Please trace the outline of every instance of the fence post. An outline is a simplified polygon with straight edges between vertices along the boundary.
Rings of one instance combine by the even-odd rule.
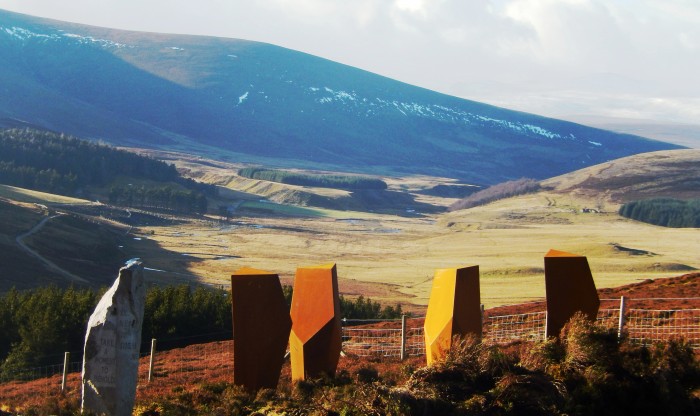
[[[61,391],[65,391],[67,381],[67,377],[68,369],[70,358],[70,352],[65,352],[64,355],[64,361],[62,378]]]
[[[406,357],[406,337],[407,339],[406,332],[406,315],[404,314],[401,318],[401,341],[400,360],[402,360],[403,361]]]
[[[619,314],[618,331],[618,340],[621,340],[623,336],[623,332],[625,323],[626,301],[625,297],[621,295],[620,302],[620,310]]]
[[[148,382],[150,383],[152,380],[153,375],[154,359],[156,348],[156,340],[154,337],[151,342],[151,348],[149,365]]]

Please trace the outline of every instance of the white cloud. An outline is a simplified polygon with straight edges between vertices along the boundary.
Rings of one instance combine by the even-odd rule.
[[[426,2],[423,0],[395,0],[394,4],[396,8],[400,10],[407,11],[413,13],[420,13],[424,14],[426,12],[425,7],[426,9]]]

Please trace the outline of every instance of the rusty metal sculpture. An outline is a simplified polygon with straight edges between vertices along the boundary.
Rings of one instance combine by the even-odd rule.
[[[591,321],[596,319],[600,303],[593,278],[586,257],[556,250],[550,250],[544,257],[547,312],[546,337],[558,336],[561,330],[568,320],[577,312],[583,312]]]
[[[232,314],[234,335],[234,384],[242,386],[248,391],[253,392],[263,388],[275,389],[279,379],[291,326],[291,320],[278,275],[264,271],[248,268],[243,268],[236,271],[231,277]]]
[[[335,263],[321,266],[297,269],[295,278],[291,309],[292,328],[289,340],[291,363],[292,380],[303,380],[320,376],[322,373],[333,377],[337,366],[341,349],[341,330],[337,273]]]
[[[482,331],[482,322],[480,300],[479,266],[472,266],[463,268],[440,269],[436,270],[424,325],[427,364],[429,365],[443,357],[451,349],[453,336],[472,334],[480,338]]]

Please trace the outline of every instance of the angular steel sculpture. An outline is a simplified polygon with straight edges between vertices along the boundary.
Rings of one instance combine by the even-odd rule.
[[[337,273],[335,264],[329,264],[315,267],[297,269],[295,278],[291,309],[292,328],[289,340],[291,359],[292,380],[303,380],[320,376],[322,374],[333,376],[336,370],[341,349],[341,331],[339,298],[337,280]]]
[[[479,269],[478,265],[462,268],[440,269],[436,270],[424,325],[424,330],[427,364],[429,365],[443,357],[451,349],[453,335],[462,335],[473,334],[480,338],[482,333],[482,323],[480,298]]]
[[[593,278],[586,257],[556,250],[550,250],[544,257],[547,312],[546,337],[553,336],[557,337],[565,324],[576,312],[581,311],[592,320],[596,319],[600,303]]]
[[[231,277],[231,294],[234,337],[234,384],[242,386],[249,392],[254,392],[262,388],[276,389],[278,383],[291,327],[289,309],[285,301],[281,285],[277,274],[250,268],[243,268],[236,271]]]
[[[82,375],[82,412],[87,413],[112,416],[127,416],[132,414],[137,384],[140,346],[145,300],[145,287],[143,279],[143,268],[141,262],[134,259],[128,262],[126,266],[119,270],[119,274],[113,285],[102,297],[89,319],[85,341]]]

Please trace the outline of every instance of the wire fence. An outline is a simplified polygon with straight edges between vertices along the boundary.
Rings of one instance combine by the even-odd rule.
[[[400,356],[402,341],[402,332],[401,328],[384,328],[380,329],[364,328],[343,328],[342,335],[342,348],[344,352],[360,356],[380,356],[385,357],[396,356]]]
[[[618,337],[624,337],[633,344],[649,346],[655,343],[673,340],[685,340],[693,349],[700,350],[700,309],[691,308],[683,309],[662,309],[626,308],[627,301],[624,297],[619,299],[602,299],[596,320],[599,325],[618,330]],[[352,327],[343,327],[343,352],[360,356],[400,357],[404,347],[404,357],[425,355],[425,348],[422,318],[415,318],[410,320],[402,333],[400,320],[380,321],[381,328],[367,327],[358,328]],[[547,316],[546,310],[516,314],[486,316],[483,320],[483,341],[492,344],[503,344],[519,341],[541,341],[545,339]],[[673,300],[678,301],[700,303],[700,298],[641,298],[635,300],[661,304]],[[368,320],[343,320],[346,325],[368,324]]]
[[[700,349],[700,309],[663,310],[629,309],[626,318],[626,335],[631,343],[648,346],[654,343],[672,340],[686,340],[695,350]]]
[[[181,348],[155,353],[151,372],[149,357],[141,360],[139,368],[139,386],[144,387],[150,384],[158,385],[162,382],[172,383],[172,380],[180,380],[184,383],[208,382],[231,379],[233,374],[233,340],[201,344],[196,344]],[[149,373],[151,377],[149,383]]]
[[[597,321],[602,326],[618,329],[618,334],[634,344],[648,346],[655,343],[677,340],[686,340],[695,350],[700,350],[700,308],[671,309],[627,308],[623,299],[602,299]],[[229,380],[233,373],[233,340],[202,344],[193,344],[186,347],[156,352],[142,351],[138,377],[139,388],[179,379],[188,383],[199,381]],[[400,358],[425,355],[423,317],[400,320],[383,321],[369,320],[343,320],[342,335],[342,351],[347,354],[363,357]],[[518,341],[540,341],[545,339],[546,311],[537,311],[518,314],[486,316],[483,321],[483,340],[491,344],[503,344]],[[0,374],[0,397],[19,383],[35,382],[41,391],[56,391],[64,382],[79,388],[82,365],[82,352],[71,354],[65,365],[61,364],[25,369]],[[195,337],[178,340],[178,342],[201,342]],[[700,298],[692,298],[693,302],[700,303]],[[660,302],[665,299],[647,299]]]
[[[546,317],[546,312],[534,312],[528,313],[510,315],[494,316],[489,316],[484,323],[484,338],[486,342],[493,344],[500,344],[507,343],[519,340],[526,340],[535,341],[544,339],[545,335]]]

